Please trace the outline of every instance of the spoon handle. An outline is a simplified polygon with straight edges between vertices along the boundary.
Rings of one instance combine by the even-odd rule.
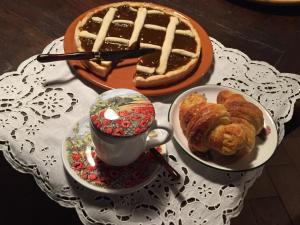
[[[177,180],[178,179],[180,179],[180,174],[168,163],[158,151],[154,148],[151,148],[149,149],[155,159],[162,165],[163,165],[166,170],[171,174],[173,178]]]

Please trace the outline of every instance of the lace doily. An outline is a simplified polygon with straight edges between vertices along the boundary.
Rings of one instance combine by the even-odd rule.
[[[84,188],[73,180],[64,170],[60,154],[63,141],[66,133],[80,118],[87,115],[90,106],[96,98],[97,93],[74,76],[65,62],[59,62],[44,64],[38,63],[33,56],[22,63],[16,71],[3,74],[0,77],[0,148],[8,162],[18,171],[32,174],[40,188],[51,198],[63,206],[75,208],[81,220],[85,224],[211,224],[217,225],[230,223],[230,218],[238,215],[242,208],[244,198],[249,188],[261,173],[262,167],[245,173],[230,173],[214,170],[198,164],[181,152],[176,144],[171,142],[167,145],[170,163],[182,176],[181,180],[175,181],[163,170],[154,182],[134,193],[126,195],[103,195]],[[264,62],[252,61],[244,54],[238,50],[226,48],[218,41],[212,39],[215,59],[213,68],[209,73],[199,84],[212,83],[236,88],[252,96],[265,106],[272,115],[278,127],[279,141],[284,137],[284,123],[291,119],[294,103],[299,96],[300,84],[300,76],[293,74],[279,73],[275,68]],[[158,120],[165,120],[171,101],[176,96],[166,96],[159,98],[154,98]],[[50,44],[44,49],[43,53],[63,53],[63,38],[59,38]]]

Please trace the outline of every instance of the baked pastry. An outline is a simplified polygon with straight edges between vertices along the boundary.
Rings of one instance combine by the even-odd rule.
[[[154,53],[142,56],[138,61],[135,74],[133,76],[133,81],[137,87],[141,88],[148,87],[154,87],[164,85],[169,85],[185,78],[196,66],[199,59],[201,46],[198,34],[189,20],[185,17],[165,7],[150,3],[140,2],[119,2],[99,7],[89,13],[81,20],[78,23],[75,30],[75,42],[78,51],[97,51],[102,50],[109,51],[142,48],[151,48],[158,49]],[[85,62],[86,66],[94,73],[100,77],[105,78],[113,67],[112,62],[106,61],[89,60]]]
[[[191,119],[197,115],[198,114],[199,116],[199,112],[202,104],[206,104],[206,98],[203,96],[195,92],[187,96],[183,102],[182,103],[180,109],[180,114],[179,112],[180,118],[180,124],[184,134],[186,134],[187,125]]]
[[[222,125],[229,124],[230,122],[229,114],[224,106],[220,104],[207,103],[205,104],[199,105],[199,113],[195,114],[187,124],[186,127],[187,127],[186,132],[186,136],[188,140],[190,148],[194,151],[206,152],[210,148],[208,140],[210,134],[217,126]]]
[[[206,152],[211,149],[223,155],[241,155],[252,151],[255,146],[255,137],[259,133],[263,126],[263,115],[260,109],[253,104],[245,100],[242,95],[228,91],[221,91],[217,97],[217,103],[207,103],[205,97],[198,93],[193,93],[185,97],[180,106],[179,115],[180,124],[184,134],[187,138],[191,151],[196,152]]]
[[[185,97],[183,101],[180,106],[179,113],[179,118],[181,127],[184,133],[188,140],[191,150],[194,151],[206,152],[209,148],[208,138],[212,130],[214,130],[217,126],[230,123],[229,114],[224,106],[220,104],[207,103],[206,98],[199,93],[195,92]]]
[[[231,119],[231,123],[226,125],[220,125],[215,128],[210,134],[208,138],[208,141],[210,148],[215,150],[222,155],[233,155],[237,154],[242,155],[250,152],[254,149],[255,143],[255,130],[253,125],[249,123],[245,120],[240,121],[233,118],[229,118]]]
[[[245,99],[242,95],[232,92],[228,90],[220,91],[217,97],[217,103],[222,104],[224,105],[230,114],[232,118],[238,118],[243,119],[247,121],[254,126],[256,135],[260,133],[263,128],[264,122],[263,114],[262,112],[257,106],[250,102],[246,100]]]
[[[243,132],[243,129],[239,124],[235,123],[231,123],[227,125],[220,125],[215,128],[211,133],[208,138],[208,142],[210,147],[214,149],[223,155],[231,155],[236,154],[236,152],[240,149],[244,148],[245,144],[246,136],[245,132]]]

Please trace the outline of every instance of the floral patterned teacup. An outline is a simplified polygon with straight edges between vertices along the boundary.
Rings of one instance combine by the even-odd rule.
[[[106,163],[113,166],[124,166],[133,162],[147,149],[161,145],[169,141],[172,137],[173,133],[172,126],[168,123],[160,123],[155,120],[155,112],[152,103],[143,95],[135,91],[127,89],[114,89],[105,92],[98,96],[96,103],[91,107],[90,114],[91,134],[96,150],[97,156]],[[165,135],[156,132],[154,136],[149,132],[155,129],[161,129],[165,130],[167,134]]]

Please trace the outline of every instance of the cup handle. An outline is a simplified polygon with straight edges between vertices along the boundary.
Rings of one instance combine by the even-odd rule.
[[[155,120],[152,126],[152,128],[150,132],[153,130],[158,129],[162,129],[166,131],[167,131],[167,135],[163,135],[159,134],[155,137],[153,137],[149,138],[149,133],[146,143],[146,149],[154,148],[155,147],[164,144],[170,140],[173,136],[173,129],[171,124],[167,122],[159,122]]]

